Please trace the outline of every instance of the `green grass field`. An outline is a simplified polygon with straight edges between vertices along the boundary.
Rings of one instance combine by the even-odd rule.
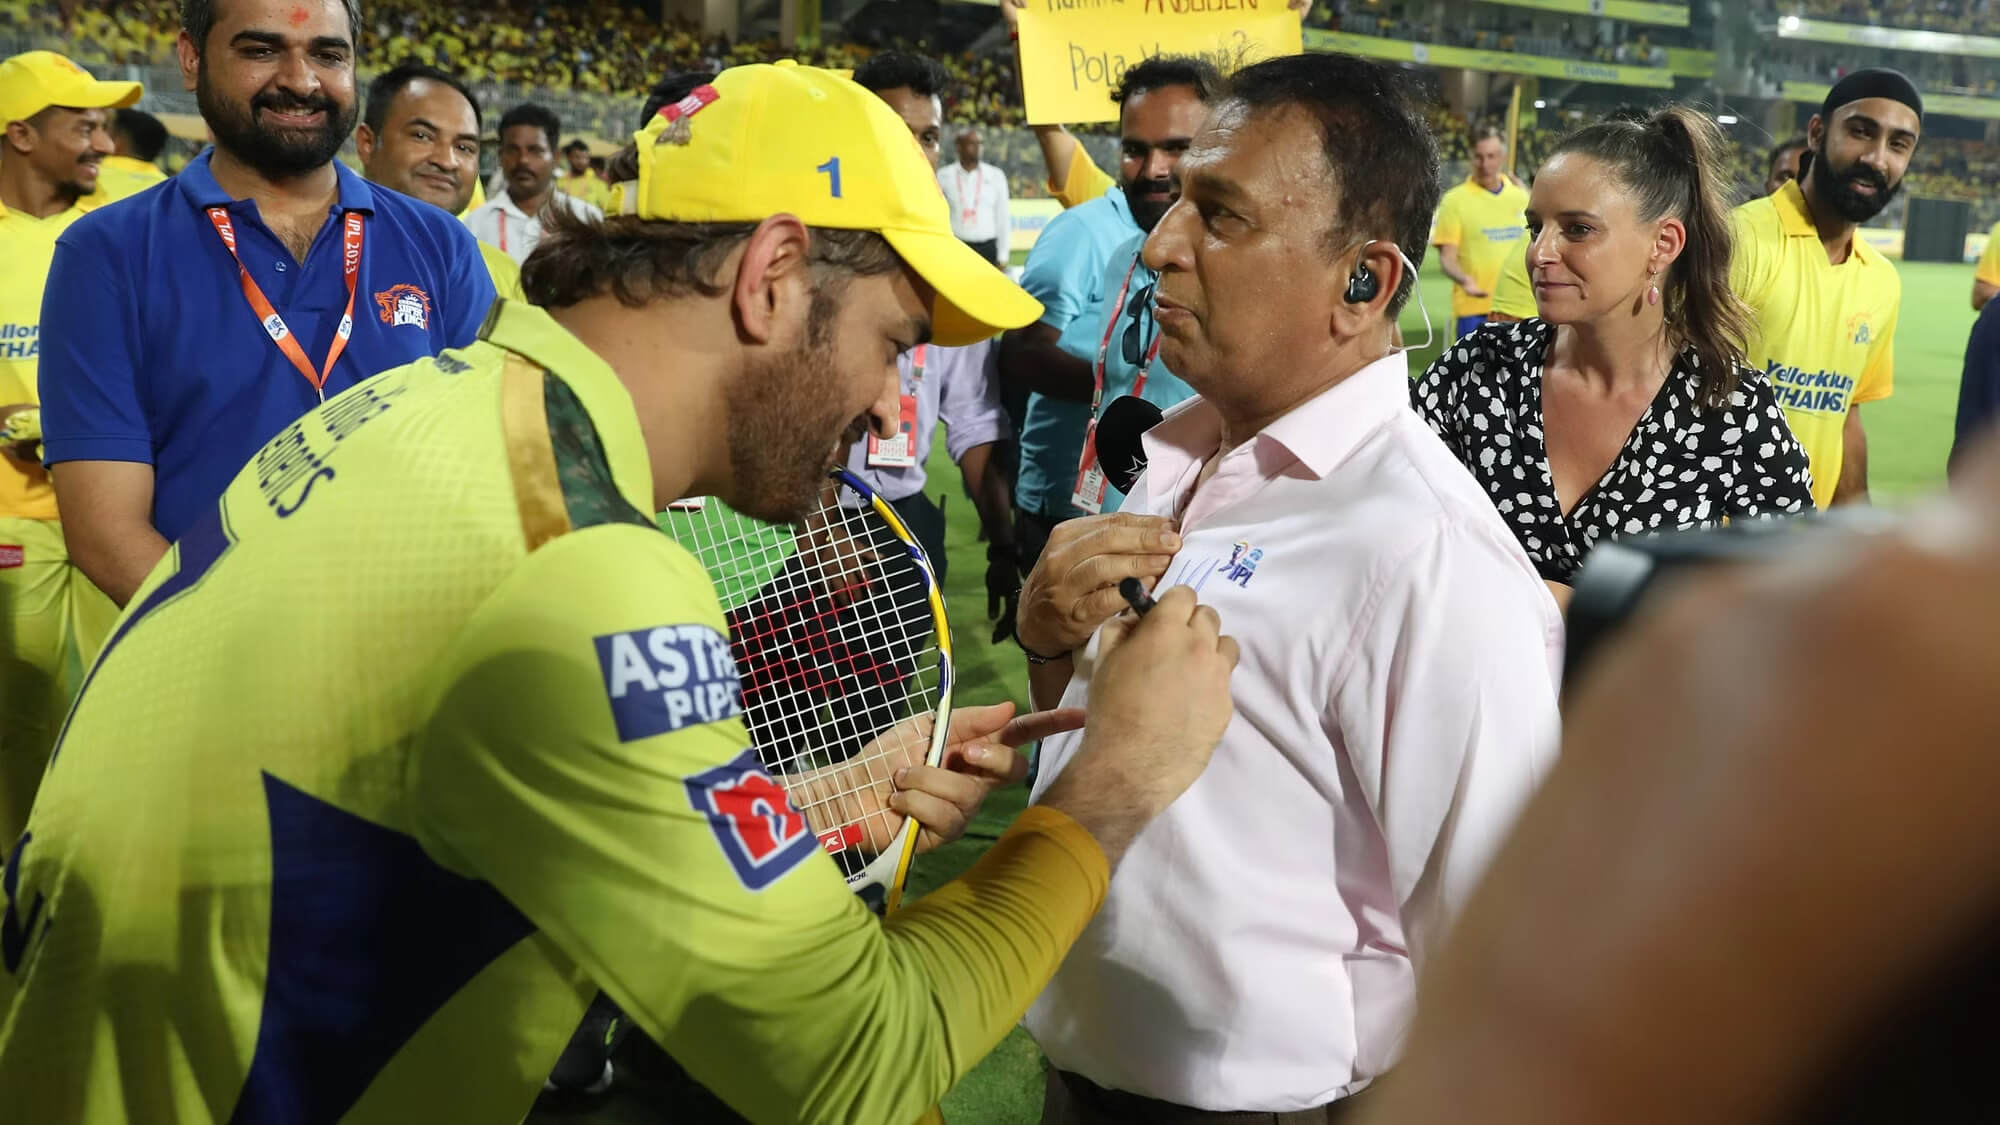
[[[1965,340],[1974,316],[1968,303],[1972,267],[1923,263],[1899,265],[1904,284],[1904,304],[1897,332],[1896,391],[1891,399],[1863,410],[1870,439],[1870,482],[1878,502],[1895,503],[1941,485],[1950,439]],[[977,516],[955,484],[957,476],[944,459],[940,442],[931,464],[932,495],[946,494],[950,527],[947,549],[953,560],[946,592],[961,671],[956,697],[961,704],[1012,699],[1026,707],[1025,665],[1014,648],[989,646],[983,616],[983,547],[976,542]],[[1021,1125],[1039,1120],[1042,1077],[1039,1052],[1018,1028],[943,1101],[950,1125]],[[1018,790],[997,793],[966,838],[919,860],[911,878],[916,894],[947,880],[970,863],[1024,805],[1025,793]],[[1424,298],[1437,331],[1448,334],[1448,283],[1436,271],[1433,258],[1424,271]],[[1423,323],[1414,304],[1402,318],[1407,341],[1423,340]],[[1414,372],[1441,350],[1435,343],[1427,352],[1413,353]]]

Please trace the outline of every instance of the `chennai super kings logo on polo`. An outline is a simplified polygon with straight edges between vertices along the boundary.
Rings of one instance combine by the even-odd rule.
[[[1846,336],[1856,345],[1866,345],[1871,342],[1872,334],[1867,313],[1859,313],[1848,320]]]
[[[415,285],[397,284],[385,291],[374,294],[381,322],[393,326],[413,326],[421,330],[427,330],[430,299],[424,291]]]

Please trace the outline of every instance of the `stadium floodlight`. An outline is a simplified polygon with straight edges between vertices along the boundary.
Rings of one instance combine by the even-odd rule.
[[[1534,108],[1539,109],[1543,109],[1547,108],[1547,102],[1543,99],[1536,99],[1533,104]]]
[[[1737,124],[1739,120],[1737,116],[1729,114],[1719,114],[1715,119],[1719,125],[1726,126],[1731,126]]]

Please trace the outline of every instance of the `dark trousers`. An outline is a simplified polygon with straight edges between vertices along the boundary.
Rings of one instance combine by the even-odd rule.
[[[1320,1107],[1290,1112],[1236,1112],[1203,1110],[1100,1087],[1084,1077],[1049,1066],[1041,1125],[1344,1125],[1356,1118],[1356,1103],[1366,1096],[1366,1091]]]
[[[962,240],[987,260],[1004,269],[1007,263],[1001,262],[998,257],[997,240],[993,239],[978,241]]]
[[[1045,549],[1052,530],[1064,520],[1054,519],[1018,508],[1015,513],[1017,554],[1023,574],[1032,569]]]

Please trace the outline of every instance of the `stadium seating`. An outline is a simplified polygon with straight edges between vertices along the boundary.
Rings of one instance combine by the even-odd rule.
[[[366,0],[362,41],[364,67],[375,68],[414,58],[465,76],[490,111],[533,98],[555,107],[569,132],[613,141],[630,131],[639,93],[664,73],[792,56],[829,66],[853,68],[875,48],[843,43],[790,52],[771,40],[731,41],[676,24],[659,24],[616,0],[590,0],[572,7],[517,0]],[[1309,25],[1380,37],[1636,66],[1665,66],[1667,48],[1690,44],[1687,28],[1629,26],[1497,5],[1475,5],[1457,24],[1445,25],[1435,9],[1321,0],[1308,19]],[[188,113],[194,108],[170,67],[178,22],[178,0],[0,0],[0,49],[54,46],[87,63],[147,68],[151,103]],[[985,128],[986,159],[1007,171],[1016,198],[1046,196],[1038,144],[1027,130],[1010,51],[940,51],[928,43],[890,43],[938,56],[956,81],[944,100],[948,121]],[[1886,59],[1909,70],[1930,90],[2000,97],[2000,61],[1888,51],[1864,58],[1849,49],[1808,42],[1765,40],[1750,63],[1753,79],[1773,94],[1784,81],[1828,84],[1855,66]],[[1771,20],[1785,15],[1951,31],[1979,30],[2000,0],[1766,0],[1758,15]],[[1925,141],[1909,176],[1908,194],[1973,200],[1978,230],[2000,219],[2000,207],[1986,197],[2000,169],[2000,146],[1941,137]],[[1521,130],[1513,167],[1523,176],[1538,166],[1572,122],[1548,113]],[[1450,177],[1463,175],[1473,124],[1439,109],[1433,121]],[[1765,146],[1732,146],[1730,157],[1739,199],[1762,189]],[[1077,130],[1101,165],[1117,158],[1112,129],[1098,125]]]

